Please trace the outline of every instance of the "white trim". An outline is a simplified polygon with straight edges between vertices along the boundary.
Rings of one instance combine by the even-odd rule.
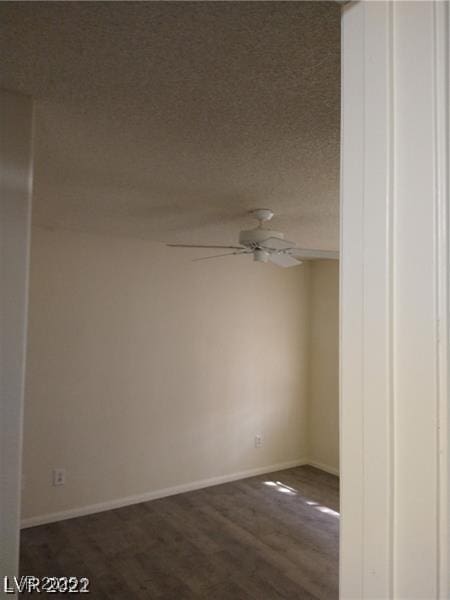
[[[306,463],[308,465],[313,467],[330,474],[335,475],[339,477],[340,472],[339,468],[333,467],[324,463],[310,459],[308,459]]]
[[[438,529],[440,535],[438,541],[439,578],[438,585],[438,599],[448,598],[450,587],[450,571],[448,564],[450,553],[450,533],[448,520],[449,484],[449,447],[448,443],[449,409],[448,396],[449,348],[449,334],[448,329],[450,322],[447,316],[449,312],[449,280],[447,271],[449,262],[449,183],[450,165],[449,144],[450,140],[449,127],[450,74],[449,47],[450,15],[449,4],[440,2],[434,5],[434,92],[435,98],[434,115],[436,208],[436,220],[435,224],[437,275],[437,324],[438,356],[437,375],[438,402],[437,411],[440,424],[438,436]]]
[[[82,507],[74,508],[63,511],[22,519],[21,526],[22,529],[35,526],[88,515],[106,511],[161,498],[222,484],[243,479],[250,477],[310,464],[306,459],[297,459],[294,460],[246,470],[231,474],[209,478],[157,490],[150,491],[145,493],[107,501]]]
[[[345,5],[343,12],[342,41],[342,156],[341,183],[340,399],[341,516],[340,577],[341,598],[390,598],[392,587],[392,417],[392,143],[392,2],[361,2]]]
[[[340,367],[341,403],[341,516],[340,597],[344,600],[374,598],[448,598],[448,409],[449,340],[448,255],[449,106],[449,25],[448,2],[356,2],[343,8],[341,234],[341,344]]]
[[[0,344],[0,535],[1,542],[0,561],[0,577],[18,575],[19,559],[19,530],[21,491],[22,438],[27,324],[31,207],[33,106],[31,97],[0,89],[0,135],[2,139],[0,158],[0,327],[1,331]]]

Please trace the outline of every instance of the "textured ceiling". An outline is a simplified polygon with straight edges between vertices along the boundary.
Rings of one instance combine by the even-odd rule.
[[[254,225],[245,212],[258,206],[273,208],[277,214],[273,223],[301,246],[338,249],[340,34],[340,6],[335,2],[0,2],[1,87],[30,94],[36,98],[35,170],[33,219],[45,226],[137,236],[162,241],[234,242],[240,228]]]

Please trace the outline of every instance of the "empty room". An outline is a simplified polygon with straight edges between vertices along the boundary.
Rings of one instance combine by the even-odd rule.
[[[95,599],[238,599],[447,600],[449,596],[449,362],[450,266],[449,173],[450,13],[448,0],[335,2],[0,2],[0,596],[14,598],[35,594],[89,593]]]
[[[99,598],[325,599],[338,598],[339,510],[339,218],[341,7],[337,2],[2,2],[0,9],[2,55],[1,86],[7,103],[33,102],[33,172],[21,477],[20,592],[30,592],[29,585],[61,595],[69,588]]]

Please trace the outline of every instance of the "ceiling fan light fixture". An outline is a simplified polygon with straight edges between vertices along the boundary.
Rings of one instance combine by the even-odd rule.
[[[269,254],[267,251],[260,249],[255,249],[253,253],[253,257],[254,261],[258,262],[267,263],[269,260]]]

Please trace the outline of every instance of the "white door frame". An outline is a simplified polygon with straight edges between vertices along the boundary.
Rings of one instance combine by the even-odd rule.
[[[0,597],[4,591],[4,577],[18,575],[21,472],[23,408],[28,291],[28,277],[31,207],[32,155],[32,103],[29,97],[0,90],[0,578]]]
[[[413,599],[448,598],[448,463],[447,458],[448,418],[448,181],[449,19],[447,2],[353,2],[343,7],[342,54],[341,287],[341,513],[340,598]]]

